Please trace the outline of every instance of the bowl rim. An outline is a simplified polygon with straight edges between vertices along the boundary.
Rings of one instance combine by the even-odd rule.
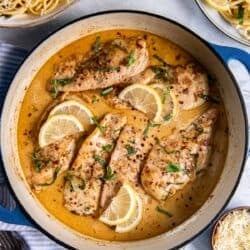
[[[51,36],[68,26],[76,22],[90,18],[103,15],[120,13],[121,14],[135,14],[144,15],[157,18],[162,21],[166,21],[171,23],[179,27],[188,32],[205,45],[214,55],[218,59],[225,69],[229,75],[233,83],[239,98],[240,103],[242,110],[244,120],[245,134],[245,139],[244,152],[239,174],[232,190],[226,201],[211,221],[204,225],[202,229],[188,239],[177,245],[171,249],[175,249],[183,246],[190,242],[205,231],[208,227],[216,221],[231,199],[235,192],[239,184],[242,174],[244,170],[247,157],[249,140],[248,131],[248,120],[246,108],[244,100],[238,84],[234,76],[230,70],[228,66],[223,60],[215,49],[206,41],[193,31],[187,27],[180,23],[167,17],[157,14],[149,12],[136,10],[120,9],[110,10],[92,13],[75,19],[65,24],[49,34],[37,44],[36,44],[34,48],[29,51],[19,66],[14,75],[8,88],[5,98],[8,96],[10,87],[17,74],[22,66],[33,52],[46,40]],[[74,249],[73,247],[62,241],[50,233],[44,228],[37,223],[29,214],[23,206],[19,199],[16,195],[11,185],[7,175],[5,167],[3,154],[3,150],[1,148],[0,153],[3,164],[3,170],[6,177],[7,182],[6,183],[13,196],[17,202],[20,208],[23,212],[40,232],[44,233],[48,237],[62,246],[66,247],[68,249]],[[1,112],[1,116],[0,120],[2,120],[3,114],[6,109],[6,103],[5,100]],[[1,128],[3,125],[1,122]]]
[[[206,8],[201,5],[201,0],[194,0],[194,1],[199,8],[203,14],[207,19],[211,23],[220,31],[226,35],[228,37],[246,46],[250,46],[250,39],[248,42],[246,38],[237,37],[219,25],[218,24],[210,15],[208,15],[205,9]],[[226,20],[225,21],[226,23]]]
[[[214,241],[213,243],[214,237],[215,235],[217,230],[220,225],[220,221],[221,222],[231,213],[235,211],[244,210],[249,210],[250,213],[250,206],[240,206],[238,207],[237,207],[230,209],[226,211],[221,215],[220,216],[219,218],[213,227],[213,229],[211,235],[211,240],[210,242],[212,250],[215,250],[214,245]]]
[[[9,29],[18,28],[22,28],[20,29],[26,28],[33,27],[50,21],[59,16],[63,12],[78,1],[80,0],[72,0],[72,1],[61,6],[60,6],[51,12],[50,12],[47,14],[42,16],[38,16],[29,22],[28,22],[24,24],[11,24],[5,23],[7,24],[1,23],[0,24],[0,28],[11,28]]]

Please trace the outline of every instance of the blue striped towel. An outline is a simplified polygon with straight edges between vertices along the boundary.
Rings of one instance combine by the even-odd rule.
[[[26,55],[27,55],[27,51],[23,49],[15,47],[11,45],[3,43],[0,43],[0,106],[2,109],[3,102],[10,83],[16,71]],[[65,249],[44,235],[39,231],[33,228],[27,226],[23,226],[4,223],[5,222],[0,222],[0,231],[15,231],[21,237],[25,240],[28,245],[30,250],[60,250]],[[5,177],[3,171],[1,163],[0,165],[0,204],[4,207],[11,209],[14,209],[16,205],[14,200],[11,196],[5,183]],[[4,238],[8,239],[7,238],[4,233],[0,238],[1,243],[5,245],[5,247],[0,245],[0,249],[17,250],[17,248],[13,248],[11,245],[7,245],[2,242]]]
[[[2,106],[7,90],[16,70],[17,70],[23,59],[27,53],[25,49],[18,48],[8,44],[0,43],[0,108]],[[54,242],[37,230],[31,227],[18,225],[8,224],[0,221],[0,231],[14,231],[18,233],[26,242],[31,250],[58,250],[65,249]],[[237,78],[244,96],[247,106],[249,116],[250,114],[250,80],[249,73],[245,67],[244,67],[236,61],[229,62],[229,66],[232,70]],[[8,190],[5,184],[5,177],[2,170],[2,166],[0,163],[0,203],[1,205],[10,209],[15,209],[15,202]],[[193,242],[183,248],[189,250],[200,249],[203,245],[202,249],[210,249],[205,247],[209,244],[207,244],[208,237],[206,235],[206,240],[203,239],[202,235]],[[250,190],[249,182],[244,180],[250,176],[250,161],[248,161],[246,172],[243,177],[243,183],[244,187],[241,187],[246,193],[249,188]],[[4,237],[0,237],[0,239]]]

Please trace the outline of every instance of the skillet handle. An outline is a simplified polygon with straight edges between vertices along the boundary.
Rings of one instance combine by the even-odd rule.
[[[34,224],[31,221],[26,215],[24,211],[20,206],[21,205],[16,204],[16,206],[14,210],[10,210],[0,205],[0,221],[3,222],[11,224],[23,225],[28,226],[33,226],[34,228]]]
[[[211,44],[211,45],[220,56],[225,63],[228,64],[228,61],[231,59],[235,59],[239,60],[242,64],[244,64],[248,71],[249,73],[250,71],[250,54],[247,52],[243,50],[236,48],[228,47],[219,45]]]

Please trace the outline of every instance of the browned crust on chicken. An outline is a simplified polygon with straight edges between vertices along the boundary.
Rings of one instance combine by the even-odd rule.
[[[73,163],[68,174],[74,177],[74,179],[66,181],[64,191],[65,207],[72,212],[81,215],[95,215],[97,211],[99,203],[100,194],[103,182],[102,178],[106,175],[106,165],[108,162],[111,152],[103,150],[105,146],[114,144],[120,133],[120,131],[126,123],[126,117],[120,114],[107,114],[103,119],[98,127],[93,131],[83,143],[74,162]],[[84,188],[71,188],[75,186],[74,180],[80,180],[84,184]]]
[[[76,150],[77,142],[82,135],[82,133],[78,133],[76,134],[67,136],[48,145],[42,148],[37,148],[32,155],[31,183],[34,188],[38,191],[42,189],[42,187],[47,186],[53,183],[57,176],[68,169],[73,159]]]
[[[213,132],[218,113],[217,109],[210,109],[201,116],[184,130],[181,131],[177,134],[161,140],[154,146],[149,155],[141,174],[141,182],[146,192],[159,201],[163,201],[175,194],[176,191],[183,188],[187,183],[196,177],[196,171],[206,167],[208,164],[213,136]]]
[[[62,92],[66,92],[70,91],[75,92],[94,89],[103,88],[122,83],[127,79],[138,74],[145,69],[149,62],[148,49],[147,51],[146,43],[143,39],[137,38],[128,38],[124,39],[117,39],[106,43],[100,51],[93,55],[85,62],[73,62],[72,59],[67,61],[59,67],[58,71],[55,75],[55,79],[72,79],[72,82],[63,86],[58,86],[57,89]],[[54,87],[50,85],[49,88]]]
[[[107,207],[111,200],[116,194],[120,186],[124,183],[128,183],[136,189],[139,187],[139,177],[144,160],[149,151],[152,147],[155,140],[154,133],[151,133],[150,136],[144,136],[143,131],[146,125],[146,122],[141,129],[137,129],[131,125],[126,125],[120,135],[110,161],[109,165],[115,175],[111,180],[105,182],[102,193],[100,204],[100,209],[103,210]]]

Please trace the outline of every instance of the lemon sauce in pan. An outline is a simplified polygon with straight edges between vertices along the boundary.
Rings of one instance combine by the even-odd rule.
[[[100,239],[109,240],[129,241],[148,238],[165,232],[175,227],[187,219],[196,212],[209,197],[218,180],[223,167],[227,151],[228,137],[227,126],[227,122],[222,100],[220,98],[220,104],[216,105],[220,113],[213,142],[212,156],[209,164],[205,171],[201,172],[196,179],[188,184],[165,202],[164,207],[173,217],[170,217],[155,210],[158,204],[154,199],[149,198],[148,203],[144,204],[143,213],[143,218],[139,224],[133,231],[126,233],[116,233],[113,229],[94,218],[85,216],[79,216],[70,212],[64,207],[63,192],[64,176],[63,174],[58,177],[53,185],[46,187],[39,193],[33,193],[49,213],[71,228],[85,235]],[[37,139],[36,129],[39,120],[47,106],[53,100],[46,88],[48,81],[50,81],[56,65],[69,56],[79,53],[83,54],[88,52],[97,35],[100,36],[102,42],[114,39],[118,37],[124,37],[139,36],[146,40],[150,55],[150,64],[158,64],[157,60],[152,56],[155,54],[160,55],[169,65],[184,65],[196,60],[185,51],[173,43],[167,40],[152,34],[140,31],[128,30],[111,30],[88,36],[74,42],[61,50],[50,58],[40,70],[33,80],[24,98],[19,116],[18,131],[18,145],[21,164],[28,181],[32,167],[31,154],[36,147]],[[205,103],[197,108],[189,111],[180,111],[175,119],[162,127],[160,132],[162,136],[167,136],[182,128],[184,128],[213,104],[209,103]],[[115,111],[100,99],[87,104],[96,116],[100,116],[108,112]],[[132,118],[136,115],[136,111],[124,111],[128,118],[128,123],[133,124],[134,120]],[[99,94],[99,91],[86,91],[87,95],[91,98],[95,93]],[[213,86],[213,91],[218,91]]]

